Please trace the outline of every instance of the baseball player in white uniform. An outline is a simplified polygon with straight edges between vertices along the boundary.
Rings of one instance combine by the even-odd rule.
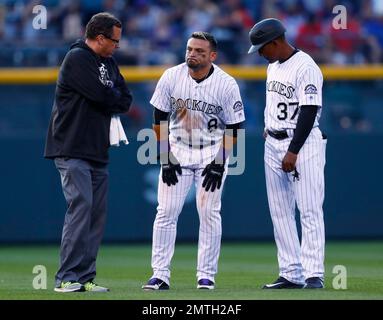
[[[284,38],[285,28],[278,19],[265,19],[256,24],[249,33],[252,45],[248,53],[257,52],[270,62],[267,71],[265,121],[265,175],[269,207],[274,229],[274,235],[278,250],[279,278],[273,283],[264,285],[263,289],[323,288],[325,235],[322,204],[324,200],[324,176],[326,137],[321,132],[318,126],[322,108],[322,86],[323,78],[320,69],[309,55],[291,46]],[[295,205],[299,208],[302,233],[300,243],[295,218]]]
[[[243,107],[238,85],[234,79],[213,63],[217,55],[217,42],[211,34],[204,32],[194,32],[187,42],[185,62],[165,71],[158,83],[150,103],[154,106],[154,121],[153,128],[156,134],[159,148],[161,167],[158,189],[158,206],[153,228],[152,263],[153,275],[142,288],[146,290],[162,290],[169,289],[170,281],[170,267],[175,245],[177,221],[190,187],[194,183],[196,187],[196,201],[200,224],[199,231],[197,274],[197,289],[214,289],[221,243],[221,218],[220,213],[222,188],[227,174],[228,156],[236,138],[236,131],[245,119]]]

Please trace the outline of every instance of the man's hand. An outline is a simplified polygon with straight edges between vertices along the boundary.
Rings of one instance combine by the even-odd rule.
[[[176,173],[177,171],[181,176],[182,172],[182,171],[181,167],[179,163],[171,151],[165,155],[160,154],[162,155],[160,157],[162,169],[162,181],[168,185],[168,186],[175,185],[179,182],[178,181]],[[167,161],[164,160],[167,159]]]
[[[288,150],[282,161],[282,170],[285,172],[292,172],[295,168],[296,163],[297,159],[297,154],[295,154],[289,151]]]
[[[224,164],[216,164],[214,160],[211,163],[206,166],[202,173],[202,176],[205,176],[202,186],[202,188],[203,186],[207,192],[210,188],[213,193],[216,188],[220,189],[222,181],[223,174],[225,169],[224,168]]]

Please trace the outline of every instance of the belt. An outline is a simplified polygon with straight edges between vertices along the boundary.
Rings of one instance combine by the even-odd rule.
[[[289,137],[287,132],[286,130],[278,131],[272,131],[267,129],[266,131],[268,135],[269,135],[274,138],[278,140],[283,140]],[[327,139],[327,135],[326,134],[322,132],[322,139],[325,140]],[[295,132],[295,129],[292,130]]]
[[[204,148],[204,145],[195,145],[189,144],[189,148],[196,149],[200,149],[200,150]]]
[[[283,140],[289,137],[286,130],[278,131],[276,131],[266,130],[267,134],[274,138],[278,140]]]
[[[209,146],[214,146],[216,143],[217,142],[213,140],[212,142],[211,140],[209,144],[202,145],[204,144],[189,144],[189,146],[188,144],[189,148],[196,149],[200,149],[200,150]]]

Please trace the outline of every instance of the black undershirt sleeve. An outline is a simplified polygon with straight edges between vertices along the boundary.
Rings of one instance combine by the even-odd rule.
[[[305,105],[301,107],[300,113],[297,120],[296,128],[294,134],[294,135],[290,144],[288,150],[289,151],[295,154],[298,154],[301,148],[305,142],[312,129],[316,117],[318,106],[314,105]]]
[[[159,125],[161,121],[167,121],[169,113],[167,112],[162,111],[156,108],[153,108],[153,123]]]

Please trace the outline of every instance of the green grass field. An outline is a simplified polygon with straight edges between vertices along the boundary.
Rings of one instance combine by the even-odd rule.
[[[151,275],[150,263],[151,251],[150,245],[128,245],[120,246],[102,245],[99,256],[97,282],[111,288],[110,293],[75,293],[63,294],[53,292],[54,278],[58,262],[58,246],[22,246],[0,247],[0,299],[31,299],[35,300],[56,299],[84,299],[177,300],[187,299],[196,300],[238,300],[311,299],[366,299],[370,300],[383,299],[383,242],[329,242],[326,246],[326,290],[264,290],[260,289],[263,284],[273,281],[277,276],[276,250],[273,243],[223,244],[221,254],[218,274],[216,278],[216,290],[209,291],[196,289],[195,273],[197,245],[177,245],[172,267],[171,290],[156,292],[144,292],[140,287]],[[34,265],[44,265],[47,270],[47,290],[33,290],[32,281],[35,276],[32,272]],[[335,275],[332,271],[335,265],[344,265],[347,270],[347,290],[335,290],[332,285]]]

